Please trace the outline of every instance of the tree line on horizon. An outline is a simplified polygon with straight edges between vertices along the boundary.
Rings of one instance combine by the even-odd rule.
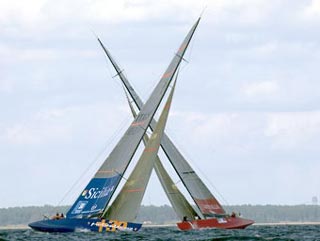
[[[290,222],[320,222],[320,206],[316,205],[296,205],[292,206],[286,205],[230,205],[225,207],[229,214],[233,211],[245,218],[252,219],[257,223],[267,223]],[[50,217],[56,214],[57,212],[65,214],[70,207],[71,206],[60,206],[56,207],[48,205],[43,206],[18,207],[4,208],[0,208],[0,226],[21,225],[26,225],[31,222],[43,219],[45,217]],[[172,207],[168,205],[158,206],[154,206],[141,206],[139,214],[137,218],[137,222],[152,224],[172,224],[179,221]]]

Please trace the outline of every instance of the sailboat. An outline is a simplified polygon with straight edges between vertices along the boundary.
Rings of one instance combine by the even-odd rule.
[[[47,219],[31,223],[28,225],[35,230],[46,232],[73,232],[79,230],[86,230],[99,232],[106,231],[124,230],[137,231],[141,228],[142,224],[134,222],[146,188],[157,154],[162,139],[172,97],[174,89],[174,86],[170,93],[164,108],[149,140],[147,141],[146,146],[135,168],[113,203],[109,206],[111,199],[118,187],[132,159],[152,120],[154,115],[167,91],[170,84],[175,75],[195,31],[200,19],[192,26],[192,27],[180,46],[177,53],[173,58],[163,75],[146,102],[142,107],[125,133],[79,196],[67,213],[65,218],[53,219]]]
[[[154,168],[165,192],[177,215],[182,221],[177,223],[178,229],[185,230],[207,228],[238,229],[242,229],[254,223],[253,220],[241,218],[234,213],[230,214],[226,213],[223,207],[210,191],[174,144],[164,132],[161,142],[162,151],[163,150],[178,176],[192,198],[196,206],[191,205],[178,189],[161,163],[159,157],[156,158],[155,166]],[[128,100],[129,105],[133,115],[136,116],[133,105],[133,102],[139,110],[143,107],[143,103],[139,96],[123,73],[119,66],[112,57],[110,53],[103,44],[101,40],[97,38],[101,46],[114,68],[117,74],[124,86],[126,93],[128,92],[132,100],[133,101]],[[153,130],[156,125],[156,120],[151,120],[149,127]],[[148,138],[146,135],[144,138],[146,143]],[[175,56],[179,56],[179,51]],[[196,21],[199,22],[200,18]]]

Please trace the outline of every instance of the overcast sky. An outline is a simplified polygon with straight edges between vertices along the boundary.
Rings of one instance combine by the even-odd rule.
[[[122,89],[94,36],[93,32],[100,36],[140,95],[145,101],[159,80],[181,42],[206,5],[207,7],[186,56],[189,63],[183,63],[166,131],[222,204],[295,204],[310,203],[312,196],[320,196],[320,83],[319,79],[320,47],[320,0],[217,0],[213,1],[185,0],[131,0],[69,0],[36,0],[22,1],[0,0],[0,106],[1,110],[0,129],[0,186],[1,192],[0,207],[57,204],[88,167],[89,171],[61,204],[71,204],[124,132],[132,120]],[[169,203],[154,175],[142,203],[160,205]]]

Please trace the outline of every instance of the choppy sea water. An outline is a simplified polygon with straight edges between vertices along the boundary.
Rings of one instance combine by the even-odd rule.
[[[138,232],[127,232],[105,233],[84,232],[68,233],[63,234],[59,233],[46,233],[36,232],[32,230],[0,230],[0,241],[22,240],[43,241],[52,240],[63,241],[67,240],[84,241],[92,240],[93,241],[103,240],[124,241],[174,241],[178,240],[189,241],[228,241],[237,240],[254,241],[258,240],[279,241],[320,241],[320,225],[290,225],[288,226],[283,225],[279,226],[251,226],[244,230],[220,230],[216,229],[206,230],[180,231],[173,227],[158,228],[143,228]]]

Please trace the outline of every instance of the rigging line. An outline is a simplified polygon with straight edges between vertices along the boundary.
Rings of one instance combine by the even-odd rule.
[[[106,60],[108,72],[111,78],[113,79],[113,75],[109,65],[108,62],[108,60],[106,56],[104,56],[105,62]],[[93,29],[93,28],[89,23],[89,26],[88,27],[91,32],[96,40],[99,39],[98,35],[97,35]]]
[[[125,177],[124,176],[123,174],[125,173],[121,173],[116,170],[112,170],[119,175],[120,175],[121,178],[127,181],[129,180]]]
[[[219,190],[208,177],[202,170],[203,169],[199,168],[195,163],[195,165],[199,171],[204,177],[208,182],[210,185],[215,191],[221,199],[226,205],[229,205],[229,202],[227,200],[222,194]]]
[[[120,77],[121,74],[125,76],[127,79],[127,76],[124,68],[121,68],[122,67],[118,64],[118,66],[120,69],[120,71],[115,70],[116,74],[113,74],[114,70],[113,72],[110,68],[110,65],[113,65],[110,63],[110,59],[105,55],[104,54],[104,59],[105,59],[108,70],[110,76],[116,83],[121,85],[122,87],[122,81]],[[147,91],[149,94],[153,88],[157,83],[158,82],[146,82],[148,83],[147,88],[145,85],[144,90],[148,90]],[[112,56],[114,62],[119,63],[118,62],[116,58]],[[134,88],[132,89],[136,89],[134,84],[131,83],[131,86]],[[144,92],[142,96],[145,96],[145,94]],[[99,38],[95,35],[97,39]],[[113,70],[115,69],[113,68],[112,68]],[[120,79],[120,84],[119,82]],[[116,78],[117,77],[119,78]]]
[[[83,178],[89,171],[98,161],[99,159],[109,146],[120,133],[120,132],[125,126],[125,125],[128,121],[129,117],[126,117],[121,123],[118,128],[111,137],[107,140],[106,144],[104,144],[100,151],[93,160],[86,168],[81,174],[79,177],[68,190],[63,197],[58,203],[56,206],[62,205],[61,204],[74,189],[80,182]]]
[[[190,156],[187,150],[181,144],[177,145],[177,142],[175,139],[174,142],[176,145],[177,146],[179,146],[179,148],[182,152],[190,164],[198,170],[201,175],[205,178],[210,185],[215,191],[216,195],[217,193],[219,197],[225,204],[229,205],[229,202],[224,197],[218,189],[210,180],[205,174],[200,167],[196,164],[195,163],[191,157],[190,159]],[[170,131],[170,128],[167,128],[168,131],[167,132],[169,135],[169,132],[171,137],[175,137],[175,135],[171,135],[172,131]]]
[[[181,72],[187,67],[190,62],[192,57],[191,57],[194,44],[195,40],[196,39],[192,39],[190,43],[190,47],[187,53],[186,53],[188,56],[188,61],[184,58],[182,58],[183,62],[182,60],[181,62],[181,65],[179,67]],[[193,34],[196,35],[196,34],[197,33]],[[184,64],[182,64],[182,63],[186,63]],[[178,57],[180,57],[179,55]]]
[[[198,32],[194,32],[193,34],[193,38],[191,39],[189,48],[187,52],[184,54],[189,56],[187,57],[189,58],[186,58],[182,57],[176,53],[174,54],[177,56],[182,60],[180,65],[179,66],[181,73],[190,62],[193,48],[195,40],[197,33]],[[204,9],[201,14],[200,16],[202,15],[205,9]],[[184,65],[181,63],[185,63]]]
[[[112,76],[112,78],[114,78],[118,76],[124,72],[124,69],[123,69],[119,71],[116,75]]]
[[[122,67],[120,71],[120,72],[115,71],[117,72],[114,75],[114,71],[111,71],[115,68],[111,68],[110,64],[111,64],[108,58],[104,55],[104,57],[108,71],[108,73],[111,79],[117,83],[120,82],[114,78],[119,77],[120,73],[121,74],[125,75],[125,71]],[[98,39],[100,39],[97,36],[95,37]],[[113,59],[115,59],[114,56]],[[120,69],[120,66],[119,67]]]
[[[188,156],[188,160],[192,161],[191,162],[197,169],[201,174],[207,181],[210,185],[215,191],[216,195],[217,193],[218,195],[225,204],[229,205],[228,201],[226,199],[218,189],[208,177],[196,163],[195,165],[195,162],[189,157]]]
[[[206,5],[204,5],[203,9],[200,15],[201,19],[202,17],[204,14],[204,13],[206,10],[208,6]]]
[[[195,32],[193,37],[190,43],[190,46],[187,53],[185,54],[188,55],[188,61],[187,61],[184,59],[183,59],[186,64],[185,64],[181,67],[181,71],[185,69],[185,68],[190,62],[192,58],[193,48],[196,41],[197,32]],[[202,15],[205,9],[204,9],[201,15]]]

